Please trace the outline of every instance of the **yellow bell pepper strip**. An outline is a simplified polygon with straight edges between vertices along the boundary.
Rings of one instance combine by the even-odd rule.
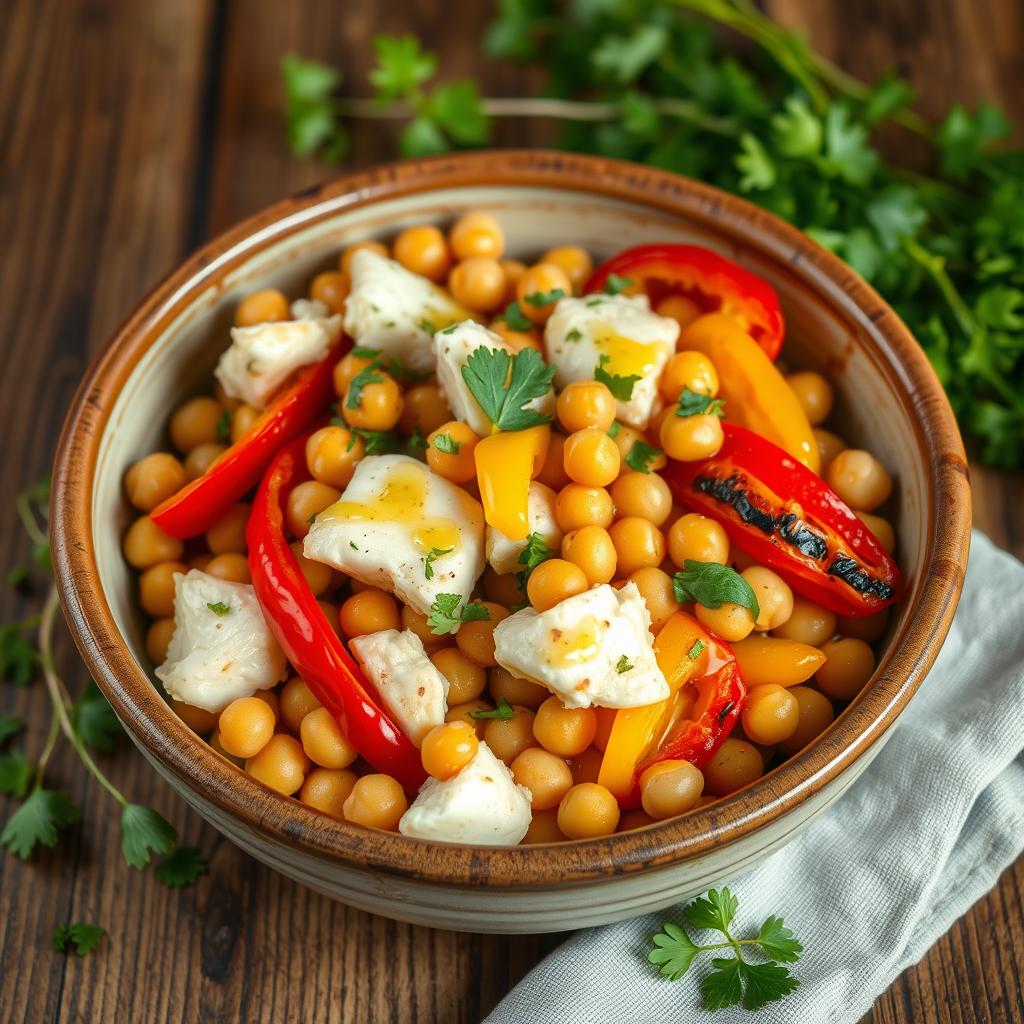
[[[684,329],[677,343],[677,350],[697,350],[709,357],[717,369],[720,381],[719,397],[725,400],[725,416],[728,421],[745,426],[779,446],[814,473],[820,472],[820,457],[810,424],[798,400],[782,375],[761,347],[731,318],[718,312],[700,317]]]
[[[772,683],[786,687],[795,686],[808,680],[827,660],[825,654],[815,647],[796,641],[759,635],[753,635],[731,645],[745,683],[749,687]]]
[[[528,499],[531,480],[544,464],[550,439],[550,427],[544,424],[522,430],[498,432],[482,439],[474,450],[477,478],[486,523],[499,530],[511,540],[525,540],[529,535]]]
[[[655,656],[670,688],[670,696],[657,704],[618,710],[607,743],[597,781],[611,791],[623,806],[636,806],[639,801],[639,775],[649,765],[668,758],[687,760],[701,768],[728,736],[741,711],[745,689],[736,661],[728,644],[711,635],[690,614],[680,611],[672,616],[655,639]],[[683,686],[692,682],[699,694],[694,704]]]

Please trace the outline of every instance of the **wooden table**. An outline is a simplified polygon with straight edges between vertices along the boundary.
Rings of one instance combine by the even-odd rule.
[[[4,365],[0,380],[0,434],[5,440],[0,493],[9,496],[46,472],[65,410],[87,362],[146,288],[202,240],[269,201],[329,175],[323,167],[290,158],[283,144],[278,60],[287,49],[340,64],[350,84],[363,87],[374,32],[417,31],[451,74],[481,74],[491,94],[518,94],[531,85],[523,72],[480,60],[477,44],[491,4],[434,0],[409,5],[191,0],[12,0],[0,22],[0,277]],[[126,744],[103,763],[133,800],[155,806],[210,857],[210,874],[189,890],[172,891],[121,863],[115,808],[65,749],[52,763],[51,777],[81,805],[85,823],[29,864],[0,856],[0,1021],[477,1021],[558,941],[557,937],[483,937],[431,932],[349,910],[294,885],[237,851],[188,810]],[[873,3],[773,0],[763,6],[785,24],[809,27],[815,45],[864,77],[893,65],[913,80],[923,113],[937,115],[953,100],[999,99],[1024,123],[1024,11],[1019,0],[895,0]],[[881,998],[867,1021],[1024,1021],[1020,976],[1024,970],[1024,864],[1020,864]],[[1018,555],[1024,555],[1021,481],[974,469],[976,524]],[[100,952],[82,960],[52,953],[47,945],[55,924],[71,920],[100,921],[110,932]],[[28,749],[38,751],[50,715],[39,685],[27,690],[0,688],[0,707],[29,721]],[[387,130],[366,124],[354,133],[356,163],[370,164],[393,153]],[[21,559],[26,547],[11,499],[0,504],[5,565]],[[524,126],[506,126],[502,143],[538,141]],[[4,592],[3,615],[19,615],[19,603]],[[69,652],[68,671],[78,686],[83,673]]]

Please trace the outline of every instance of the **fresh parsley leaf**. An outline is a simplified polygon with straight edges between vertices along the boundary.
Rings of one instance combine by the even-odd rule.
[[[729,567],[719,563],[694,561],[687,558],[684,563],[684,569],[674,575],[674,591],[677,602],[681,604],[693,601],[710,609],[717,609],[724,603],[732,603],[748,608],[756,621],[760,614],[759,604],[751,586],[742,576]]]
[[[114,741],[122,732],[122,728],[116,715],[94,680],[90,680],[78,701],[72,707],[69,716],[73,727],[85,744],[97,750],[106,752],[113,749]]]
[[[158,813],[150,808],[135,804],[124,805],[121,817],[121,845],[124,858],[130,866],[140,869],[145,868],[149,862],[151,853],[163,855],[171,853],[175,846],[177,838],[176,830]]]
[[[707,646],[703,641],[698,639],[694,643],[688,652],[688,656],[691,661],[696,661]]]
[[[769,916],[761,926],[757,939],[758,944],[766,955],[775,959],[786,962],[794,962],[798,960],[803,951],[803,946],[795,937],[792,931],[784,925],[783,920],[774,916]]]
[[[437,558],[449,553],[454,549],[451,547],[443,548],[432,547],[431,551],[424,557],[424,575],[427,580],[433,579],[434,575],[433,563]]]
[[[538,352],[531,348],[523,348],[512,356],[504,350],[481,347],[471,353],[461,368],[462,376],[475,399],[497,429],[507,431],[520,430],[549,422],[550,416],[525,407],[530,401],[548,394],[556,367],[546,365]]]
[[[637,440],[632,445],[625,459],[627,465],[635,471],[646,474],[651,473],[651,464],[665,453],[661,449],[648,445],[642,441]]]
[[[659,973],[673,981],[681,979],[690,967],[694,959],[701,950],[690,938],[684,929],[676,924],[669,922],[664,925],[662,932],[653,936],[651,940],[655,948],[648,955],[648,960],[659,967]]]
[[[612,425],[607,429],[607,434],[610,438],[615,439],[622,429],[622,424],[617,421],[613,421]]]
[[[469,716],[475,719],[486,720],[494,719],[503,720],[508,720],[514,718],[516,713],[514,709],[503,696],[494,709],[481,709],[468,711]]]
[[[364,444],[364,455],[396,453],[402,447],[400,437],[393,431],[373,431],[356,428],[350,428],[352,436],[347,450],[351,450],[355,445],[357,438],[362,440]],[[348,426],[343,420],[338,420],[338,425]]]
[[[359,407],[363,390],[370,384],[383,382],[386,378],[384,374],[378,371],[376,364],[371,364],[358,372],[350,381],[345,400],[345,406],[350,409],[355,409]]]
[[[421,116],[414,118],[399,134],[399,152],[401,156],[409,158],[435,155],[448,152],[451,147],[443,133],[434,121],[427,117]]]
[[[799,981],[791,975],[788,969],[774,962],[755,964],[737,961],[741,963],[740,974],[744,987],[742,1006],[746,1009],[752,1011],[761,1009],[769,1003],[779,1000],[792,993],[799,985]]]
[[[474,602],[464,603],[460,609],[461,595],[442,593],[437,596],[432,604],[428,621],[432,633],[436,635],[454,634],[463,622],[486,620],[490,620],[490,612],[482,605]]]
[[[679,397],[675,414],[680,417],[688,417],[696,415],[707,415],[724,416],[724,400],[715,398],[705,394],[693,391],[685,386]]]
[[[525,316],[518,302],[512,302],[507,306],[502,318],[511,331],[525,332],[532,329],[532,322]]]
[[[79,956],[84,956],[93,951],[101,940],[107,933],[103,927],[92,924],[78,922],[74,923],[58,925],[51,938],[51,945],[54,950],[60,952],[67,952],[72,951]]]
[[[231,610],[230,605],[222,601],[218,601],[216,602],[208,602],[207,606],[210,611],[219,616],[227,615]]]
[[[583,336],[581,331],[576,328],[572,328],[565,334],[564,341],[575,343],[581,341]]]
[[[9,623],[0,627],[0,674],[14,685],[26,686],[34,679],[39,659],[39,654],[26,638],[17,623]]]
[[[422,50],[419,40],[410,33],[399,36],[379,35],[373,38],[373,48],[377,65],[369,72],[369,79],[381,99],[405,98],[434,76],[438,68],[438,60],[436,55]]]
[[[821,150],[823,135],[823,126],[821,120],[810,108],[801,96],[791,96],[785,101],[784,108],[771,118],[771,125],[776,145],[782,155],[793,158],[808,158],[816,156]]]
[[[616,672],[622,674],[631,671],[634,667],[625,654],[621,655],[616,664]]]
[[[433,444],[436,450],[445,454],[458,454],[462,445],[448,434],[439,434],[434,437]]]
[[[590,56],[591,62],[596,70],[616,82],[623,85],[632,82],[657,59],[669,44],[670,37],[668,29],[663,25],[655,22],[640,23],[629,33],[607,34],[593,50]]]
[[[16,589],[21,587],[28,581],[31,571],[31,566],[25,563],[12,567],[8,572],[5,578],[7,585]]]
[[[701,982],[702,1004],[706,1010],[713,1011],[740,1003],[742,995],[741,973],[742,963],[737,959],[714,958],[711,962],[714,969],[705,976]]]
[[[531,532],[527,538],[525,546],[518,554],[517,562],[525,567],[528,574],[544,561],[552,557],[556,553],[547,543],[543,535],[537,532]]]
[[[566,293],[560,287],[546,292],[536,292],[525,296],[524,301],[535,308],[541,308],[552,304],[565,297]]]
[[[208,870],[207,861],[197,849],[185,847],[177,847],[154,868],[155,877],[168,888],[181,888],[191,885],[197,878]]]
[[[484,112],[477,84],[467,78],[435,87],[430,95],[427,108],[432,118],[449,137],[461,146],[478,146],[487,143],[490,137],[490,121]]]
[[[778,171],[775,163],[760,140],[752,132],[744,132],[740,138],[740,151],[734,158],[735,166],[741,173],[739,187],[742,192],[763,191],[773,188],[777,180]]]
[[[78,809],[63,792],[36,787],[22,805],[7,822],[0,836],[0,845],[7,846],[14,855],[27,860],[38,843],[51,848],[56,845],[59,829],[75,823],[80,817]]]
[[[2,749],[9,739],[18,734],[23,729],[24,724],[20,718],[14,715],[8,714],[0,714],[0,749]]]
[[[613,295],[617,295],[633,285],[633,280],[629,278],[620,276],[615,273],[609,274],[605,284],[604,291],[609,294]]]
[[[368,359],[375,362],[379,362],[383,357],[383,353],[381,350],[363,346],[355,346],[351,349],[349,354],[361,359]],[[373,307],[375,312],[379,312],[379,307]]]
[[[32,544],[31,549],[31,560],[34,565],[49,572],[52,571],[52,557],[50,545],[46,542],[37,542]]]
[[[347,154],[349,146],[348,134],[336,118],[332,95],[340,82],[340,76],[333,68],[315,61],[300,58],[293,54],[288,54],[281,61],[281,73],[285,96],[285,114],[289,147],[292,153],[301,157],[317,154],[329,162],[340,162]]]
[[[710,929],[727,932],[738,908],[738,900],[726,887],[721,890],[711,889],[706,896],[695,899],[686,907],[685,916],[691,927],[699,929]]]
[[[629,401],[632,397],[633,389],[636,383],[642,378],[638,375],[618,375],[610,373],[604,369],[605,365],[611,361],[608,355],[602,354],[594,371],[594,379],[606,385],[616,399],[623,401]]]
[[[222,443],[228,443],[231,437],[232,415],[230,411],[225,409],[217,421],[215,429],[217,440]]]
[[[960,103],[953,105],[938,130],[938,141],[942,151],[942,169],[954,179],[961,180],[983,163],[986,150],[992,143],[1008,137],[1012,132],[1012,126],[999,108],[983,100],[971,115]]]
[[[13,796],[20,799],[24,797],[32,783],[35,767],[31,761],[19,750],[6,753],[0,753],[0,792]]]

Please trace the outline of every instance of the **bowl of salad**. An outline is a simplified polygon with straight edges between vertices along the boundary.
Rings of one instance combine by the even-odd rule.
[[[599,924],[663,907],[733,875],[780,846],[855,781],[928,671],[949,628],[962,582],[971,522],[965,459],[950,407],[920,348],[884,302],[842,262],[764,211],[693,181],[625,163],[529,150],[411,161],[351,175],[270,207],[207,245],[146,296],[90,370],[69,413],[57,458],[52,523],[56,570],[64,609],[86,662],[138,748],[190,805],[240,847],[293,879],[362,909],[436,927],[512,933]]]

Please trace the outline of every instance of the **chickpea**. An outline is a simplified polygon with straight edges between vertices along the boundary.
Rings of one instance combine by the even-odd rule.
[[[174,630],[174,618],[165,618],[152,622],[147,631],[145,641],[145,647],[148,656],[154,665],[160,665],[166,660],[167,652]]]
[[[656,821],[642,809],[635,809],[627,811],[621,815],[618,827],[616,828],[617,833],[627,832],[653,824]]]
[[[303,749],[312,762],[321,767],[333,769],[343,769],[348,767],[358,758],[358,752],[348,739],[331,713],[327,708],[321,707],[308,712],[301,720],[299,731]]]
[[[440,229],[430,225],[424,225],[408,228],[399,233],[394,243],[393,252],[394,258],[408,270],[438,283],[446,278],[451,262],[447,243]]]
[[[172,443],[180,452],[187,453],[200,444],[219,441],[218,426],[225,410],[212,397],[200,396],[187,401],[174,412],[169,425],[169,430]]]
[[[754,591],[759,607],[759,615],[754,627],[759,630],[767,630],[774,629],[784,624],[792,615],[794,603],[794,596],[791,589],[780,576],[763,566],[755,565],[744,570],[741,574]]]
[[[287,320],[291,319],[290,306],[287,298],[281,291],[274,289],[267,289],[251,293],[241,300],[235,311],[235,325],[241,327],[253,326],[261,323]]]
[[[849,617],[839,616],[836,621],[836,630],[845,637],[854,637],[870,644],[880,639],[885,633],[889,620],[889,608],[884,608],[878,612],[868,616]]]
[[[491,617],[486,620],[476,620],[463,623],[455,636],[457,646],[460,651],[477,664],[487,668],[496,666],[495,654],[494,631],[496,626],[509,615],[508,607],[492,602],[486,601],[481,603]]]
[[[217,723],[217,715],[204,709],[172,699],[170,703],[172,709],[181,720],[194,732],[200,735],[207,735],[213,731]]]
[[[763,745],[774,745],[790,738],[797,729],[799,717],[799,706],[797,700],[788,689],[776,684],[762,684],[750,689],[746,698],[741,718],[744,733],[751,742]]]
[[[506,280],[506,289],[504,301],[510,303],[516,301],[516,289],[519,281],[527,270],[526,264],[518,260],[507,259],[500,261]]]
[[[720,417],[712,414],[699,414],[682,417],[675,415],[666,416],[661,425],[659,433],[661,447],[669,457],[682,461],[695,461],[713,456],[719,451],[724,441]]]
[[[543,702],[537,710],[534,722],[534,735],[538,742],[545,750],[563,757],[573,757],[583,752],[592,744],[597,728],[597,719],[593,708],[566,708],[555,695]]]
[[[565,840],[565,836],[558,827],[557,820],[557,809],[534,812],[527,832],[522,841],[523,845],[530,845],[561,842]]]
[[[543,345],[535,328],[525,331],[511,329],[504,318],[493,321],[490,328],[492,330],[517,352],[524,348],[532,348],[542,354],[544,350]]]
[[[305,681],[299,677],[295,676],[287,680],[281,690],[279,697],[279,712],[281,720],[291,732],[298,734],[304,717],[321,706],[320,702],[312,692]]]
[[[568,245],[551,248],[541,258],[541,263],[552,264],[561,268],[567,275],[571,283],[575,294],[579,294],[593,272],[593,262],[586,250],[578,246]]]
[[[639,517],[647,520],[657,527],[661,527],[672,512],[672,496],[667,484],[662,477],[655,473],[625,472],[610,486],[610,494],[619,517]]]
[[[205,572],[209,564],[212,560],[214,556],[208,552],[202,552],[188,560],[188,565],[189,569],[196,569]]]
[[[798,701],[798,723],[796,729],[787,740],[782,741],[780,745],[782,751],[790,755],[797,753],[823,732],[834,720],[834,710],[831,701],[819,691],[807,686],[794,686],[787,692]]]
[[[393,596],[379,589],[371,587],[353,594],[341,605],[339,616],[340,626],[346,637],[350,638],[389,629],[399,629],[401,625],[398,604]]]
[[[448,402],[437,384],[426,383],[410,388],[404,395],[405,401],[399,423],[401,430],[409,436],[417,427],[425,437],[452,419],[452,415]]]
[[[480,257],[498,260],[504,252],[505,240],[503,229],[495,217],[484,211],[471,211],[459,217],[452,227],[449,234],[449,244],[456,257],[461,260]]]
[[[239,758],[251,758],[260,752],[273,736],[276,722],[272,709],[263,701],[251,696],[235,699],[221,712],[217,726],[221,744],[228,753]]]
[[[482,588],[487,599],[507,607],[517,604],[526,598],[520,587],[517,573],[497,574],[489,565],[485,570],[482,580]]]
[[[274,689],[258,690],[253,696],[255,698],[266,704],[272,711],[276,724],[280,717],[280,700],[277,693]]]
[[[595,743],[579,754],[569,759],[569,765],[572,776],[573,784],[577,785],[588,782],[598,782],[603,755],[596,745],[597,737],[595,737]]]
[[[813,435],[820,455],[821,475],[825,475],[830,464],[838,454],[846,449],[846,443],[835,434],[822,428],[813,428]]]
[[[320,597],[334,586],[336,577],[334,570],[326,564],[307,558],[303,552],[303,546],[301,541],[295,541],[289,545],[301,572],[315,597]]]
[[[753,744],[730,736],[707,763],[703,771],[705,786],[709,793],[716,796],[725,796],[745,786],[764,775],[764,765],[761,753]]]
[[[348,275],[337,271],[328,271],[316,275],[311,283],[310,290],[310,298],[325,305],[331,313],[344,313],[345,301],[350,288],[350,281]]]
[[[774,636],[818,647],[835,635],[837,622],[835,614],[802,597],[795,596],[793,600],[793,609],[789,619],[773,629]]]
[[[520,754],[529,748],[536,748],[536,742],[533,732],[535,713],[532,709],[520,706],[513,709],[515,713],[513,718],[487,720],[484,730],[484,740],[495,755],[507,765],[511,764]]]
[[[493,666],[488,673],[488,689],[493,700],[499,703],[502,699],[514,706],[521,706],[534,710],[551,695],[547,688],[531,681],[514,676],[505,667]]]
[[[147,516],[141,516],[130,525],[123,539],[123,553],[129,564],[136,569],[144,570],[163,562],[180,560],[184,552],[184,545],[182,541],[165,533]]]
[[[615,576],[617,564],[617,552],[611,536],[603,526],[590,525],[578,528],[566,534],[562,539],[561,548],[562,558],[572,563],[582,570],[587,580],[588,588],[611,581]]]
[[[424,769],[433,778],[444,781],[452,778],[474,759],[479,747],[479,741],[474,727],[465,721],[454,721],[433,727],[424,737],[421,747],[421,757]]]
[[[682,295],[671,295],[661,300],[654,309],[659,315],[676,320],[683,330],[705,313],[696,302]]]
[[[888,498],[892,490],[892,478],[882,465],[868,452],[856,449],[846,449],[838,454],[828,466],[825,477],[830,487],[855,511],[872,512]]]
[[[457,420],[444,423],[427,436],[426,460],[431,469],[454,483],[463,484],[476,478],[475,449],[480,439],[465,422]]]
[[[213,387],[213,396],[220,406],[231,414],[244,403],[239,399],[228,396],[223,386],[219,380],[215,380]]]
[[[605,487],[613,482],[619,474],[620,464],[620,454],[613,440],[599,427],[594,426],[581,429],[568,436],[564,445],[563,456],[565,472],[572,481],[587,487]]]
[[[245,770],[263,784],[285,795],[291,795],[300,789],[311,766],[309,761],[298,741],[293,737],[282,732],[271,737],[257,754],[246,761]]]
[[[129,500],[136,509],[145,513],[152,511],[155,507],[185,486],[187,479],[185,467],[175,456],[169,453],[156,452],[146,456],[131,466],[125,474],[125,489]]]
[[[375,350],[371,355],[362,355],[350,350],[335,366],[332,377],[335,394],[340,398],[344,398],[353,379],[368,368],[381,357]]]
[[[566,599],[589,589],[587,577],[581,568],[571,562],[562,559],[552,558],[543,562],[534,569],[527,581],[527,595],[531,604],[539,612],[546,611]]]
[[[563,534],[588,525],[597,525],[606,528],[610,527],[614,519],[614,507],[610,494],[606,489],[598,487],[589,487],[576,483],[568,483],[558,492],[555,508],[555,518]]]
[[[729,560],[729,540],[722,526],[715,521],[696,513],[687,513],[675,521],[669,529],[667,543],[669,558],[678,569],[682,569],[687,560],[727,564]]]
[[[857,511],[856,515],[872,533],[884,551],[891,555],[895,549],[895,534],[892,524],[884,518],[867,512]]]
[[[305,449],[307,466],[314,480],[340,491],[351,481],[357,464],[365,455],[365,444],[361,437],[344,427],[336,425],[329,425],[318,430],[308,438]]]
[[[642,568],[659,566],[665,557],[666,546],[664,535],[650,520],[638,517],[627,517],[617,520],[610,529],[609,533],[616,549],[618,571],[619,575],[629,575]]]
[[[713,397],[719,393],[719,379],[715,366],[707,356],[698,351],[684,350],[671,357],[662,372],[659,382],[659,389],[666,402],[675,404],[684,389]]]
[[[302,802],[320,811],[338,818],[343,818],[343,805],[353,789],[358,777],[353,771],[314,768],[307,776],[302,786],[299,797]]]
[[[458,705],[450,706],[445,718],[445,722],[464,722],[472,727],[475,731],[478,739],[483,739],[487,719],[481,719],[474,716],[475,712],[495,710],[493,705],[482,699],[475,699]]]
[[[457,264],[451,271],[448,278],[448,287],[456,302],[472,310],[489,312],[499,307],[503,302],[506,284],[504,272],[496,259],[482,257],[471,257]]]
[[[661,820],[683,814],[695,807],[703,792],[704,778],[700,770],[686,760],[670,760],[655,763],[645,770],[640,778],[641,802],[644,810],[652,819]]]
[[[698,620],[707,628],[729,643],[740,641],[750,634],[754,627],[754,619],[749,609],[744,606],[725,601],[716,609],[710,609],[700,604],[696,605],[695,613]]]
[[[616,799],[606,788],[595,783],[585,783],[571,787],[558,806],[558,827],[569,839],[586,839],[612,834],[618,825],[620,812]]]
[[[832,700],[843,701],[852,700],[863,688],[873,674],[875,666],[875,657],[871,648],[865,641],[851,637],[827,641],[820,649],[827,659],[815,675],[815,682],[819,690]]]
[[[242,404],[233,412],[231,421],[230,436],[231,443],[235,444],[250,431],[261,418],[263,412],[255,407],[247,404]]]
[[[400,629],[409,630],[416,634],[430,654],[430,648],[444,642],[448,638],[443,638],[433,634],[428,621],[429,616],[418,612],[410,606],[402,604],[400,610]]]
[[[288,528],[295,537],[302,538],[308,533],[312,522],[318,514],[337,502],[341,496],[340,492],[335,488],[316,480],[308,480],[296,485],[288,495],[285,512],[285,521]]]
[[[535,478],[557,492],[570,482],[564,468],[564,447],[566,439],[565,435],[553,430],[550,435],[550,439],[545,459]]]
[[[350,385],[341,408],[343,417],[350,426],[363,430],[380,431],[390,430],[397,424],[401,416],[404,400],[400,387],[391,376],[382,372],[374,371],[372,375],[375,379],[364,385],[357,394],[354,382]]]
[[[435,666],[449,682],[448,701],[450,705],[463,704],[480,697],[486,685],[487,677],[486,669],[469,658],[457,647],[448,647],[435,652],[430,659]]]
[[[529,747],[518,754],[510,766],[516,783],[529,789],[532,797],[532,807],[535,812],[556,808],[573,784],[573,777],[565,760],[539,747]]]
[[[358,251],[365,249],[387,258],[391,255],[389,249],[384,243],[373,240],[363,240],[349,245],[344,251],[338,264],[342,274],[351,275],[353,258]]]
[[[408,807],[408,801],[400,784],[391,776],[384,774],[370,774],[357,779],[343,806],[344,819],[354,823],[383,830],[394,831]]]
[[[593,427],[605,432],[610,429],[615,419],[616,409],[616,400],[606,385],[600,381],[590,380],[580,380],[569,383],[558,396],[556,408],[558,420],[566,431],[571,434],[589,427]]]
[[[168,561],[156,564],[143,572],[139,580],[139,598],[142,609],[151,617],[156,619],[170,617],[174,615],[175,590],[174,575],[178,573],[185,574],[189,569],[182,562]]]
[[[803,410],[811,426],[817,426],[826,420],[831,412],[834,400],[834,392],[829,382],[820,374],[810,371],[791,373],[786,379]]]
[[[226,444],[211,442],[195,446],[187,455],[184,462],[185,475],[188,481],[197,479],[205,474],[228,449]]]
[[[543,324],[553,312],[556,300],[538,305],[538,297],[560,291],[564,297],[572,295],[572,283],[563,269],[555,264],[539,263],[526,271],[518,282],[516,292],[519,305],[525,316],[534,323]]]
[[[675,599],[673,578],[661,569],[653,566],[648,566],[637,570],[629,576],[629,581],[635,584],[644,600],[651,618],[651,631],[656,635],[679,609],[679,605]]]
[[[245,761],[230,754],[223,746],[220,739],[219,733],[215,731],[208,737],[207,742],[211,749],[237,766],[244,769]]]

